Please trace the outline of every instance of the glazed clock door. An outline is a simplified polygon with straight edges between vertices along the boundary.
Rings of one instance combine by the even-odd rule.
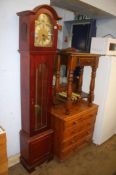
[[[31,110],[32,110],[31,121],[32,129],[31,127],[32,133],[35,133],[44,130],[48,127],[48,122],[49,112],[48,112],[50,104],[50,89],[49,84],[51,84],[52,83],[50,77],[51,77],[50,75],[52,71],[50,70],[52,70],[50,66],[51,66],[51,60],[46,57],[48,56],[37,56],[32,60],[31,73],[31,93],[32,91],[31,98],[32,105]]]

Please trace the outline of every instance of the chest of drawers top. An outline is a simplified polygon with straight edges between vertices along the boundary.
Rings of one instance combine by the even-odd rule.
[[[63,104],[53,106],[51,112],[51,114],[55,116],[55,117],[60,119],[63,120],[65,121],[63,122],[70,122],[70,120],[72,120],[76,118],[81,119],[82,116],[83,118],[90,114],[90,113],[97,112],[98,108],[98,105],[94,104],[91,104],[90,107],[86,101],[81,101],[83,102],[79,102],[78,104],[74,104],[73,103],[72,108],[69,115],[66,115],[65,112],[65,108]]]

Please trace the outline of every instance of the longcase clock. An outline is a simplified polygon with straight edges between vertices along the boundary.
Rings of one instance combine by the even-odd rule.
[[[22,128],[20,132],[20,150],[21,154],[20,158],[21,162],[26,168],[28,171],[32,171],[36,165],[41,163],[46,160],[52,158],[52,143],[53,131],[50,127],[50,113],[52,98],[52,87],[53,67],[54,59],[56,55],[57,46],[57,42],[58,26],[57,22],[60,18],[52,7],[47,5],[43,5],[35,8],[31,11],[23,11],[16,14],[20,17],[19,19],[20,23],[19,28],[19,49],[20,55],[21,77],[21,114]]]

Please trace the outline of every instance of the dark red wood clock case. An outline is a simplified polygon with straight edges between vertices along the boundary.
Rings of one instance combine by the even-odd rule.
[[[54,59],[56,55],[57,45],[58,26],[57,22],[60,18],[52,7],[48,5],[43,5],[35,8],[31,11],[25,11],[17,13],[19,17],[19,44],[21,75],[21,117],[22,127],[20,133],[20,151],[21,155],[20,158],[21,162],[25,167],[28,171],[32,171],[36,165],[40,164],[46,160],[51,159],[53,155],[52,150],[52,145],[53,131],[50,126],[50,114],[52,98],[52,87],[53,67]],[[35,34],[35,22],[40,14],[47,14],[49,17],[53,26],[52,37],[52,45],[49,47],[45,46],[40,46],[36,47],[34,44]]]

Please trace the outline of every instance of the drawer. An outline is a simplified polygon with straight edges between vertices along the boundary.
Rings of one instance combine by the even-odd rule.
[[[76,118],[65,122],[64,124],[64,128],[73,127],[77,127],[78,125],[80,119],[81,121],[81,118]]]
[[[68,129],[65,127],[63,135],[63,139],[66,139],[71,137],[75,135],[79,132],[85,129],[93,127],[95,122],[95,117],[90,117],[92,118],[89,118],[85,120],[79,120],[74,123],[76,124],[73,124],[73,127],[71,123],[71,127],[68,128]]]
[[[89,58],[79,58],[78,60],[78,64],[81,66],[92,65],[96,63],[95,59]]]
[[[87,142],[90,142],[92,137],[92,134],[88,135],[87,136],[83,138],[78,140],[78,142],[72,144],[67,146],[67,147],[61,149],[61,151],[59,155],[60,160],[64,160],[70,156],[70,155],[74,153],[74,151],[80,150],[82,148],[89,143]]]
[[[92,113],[91,113],[79,116],[76,117],[71,120],[66,121],[64,124],[64,128],[71,127],[77,127],[78,126],[79,128],[79,124],[85,120],[86,124],[88,119],[88,121],[95,120],[96,116],[96,113],[94,112]]]
[[[1,163],[7,160],[7,155],[5,145],[1,145],[3,146],[0,146],[0,163]]]
[[[64,149],[68,147],[79,143],[84,140],[84,141],[89,142],[91,140],[93,131],[93,128],[88,128],[90,129],[81,132],[71,138],[68,139],[62,142],[62,146],[61,144],[62,149]]]
[[[86,126],[90,126],[94,124],[95,122],[96,116],[94,115],[89,115],[89,118],[84,119],[83,122],[82,121],[84,128]]]

